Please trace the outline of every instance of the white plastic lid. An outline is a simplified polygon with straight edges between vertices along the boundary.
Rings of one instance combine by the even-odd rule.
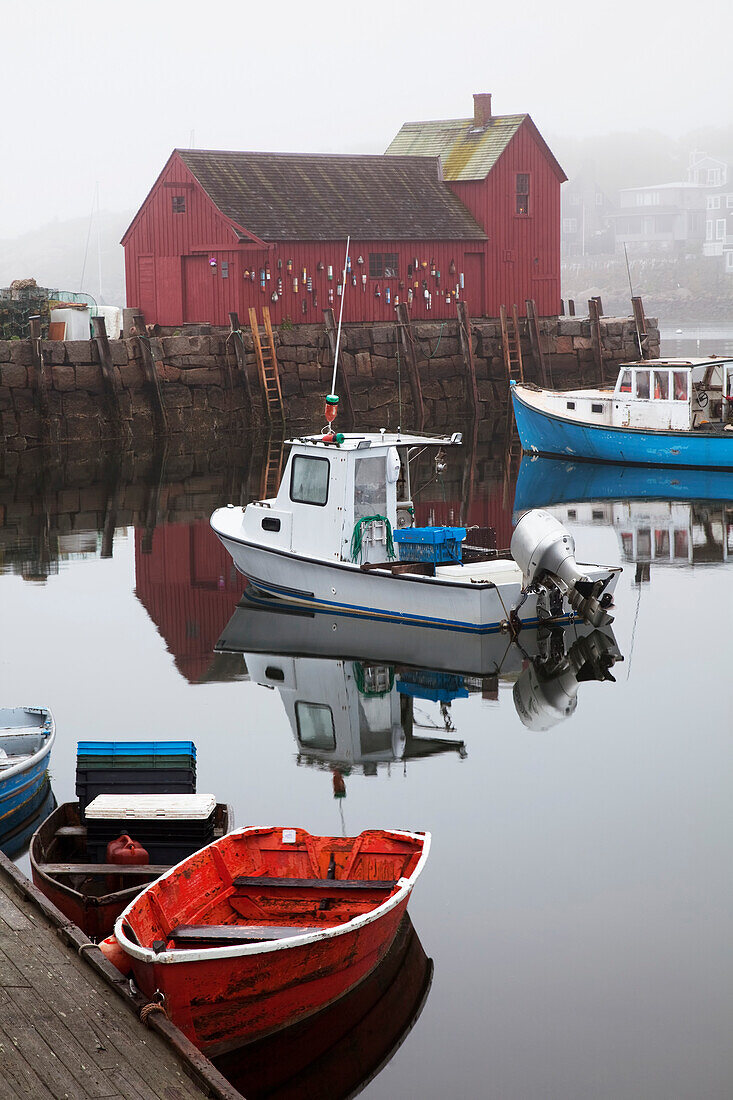
[[[86,807],[85,818],[95,820],[119,820],[123,819],[146,820],[156,819],[169,820],[206,820],[216,808],[216,797],[212,794],[159,794],[119,795],[102,794],[96,797]]]

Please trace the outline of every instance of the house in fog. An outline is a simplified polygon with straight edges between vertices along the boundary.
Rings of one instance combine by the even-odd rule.
[[[497,316],[501,303],[523,307],[526,298],[534,298],[539,314],[556,315],[560,304],[560,187],[565,175],[528,115],[494,116],[489,95],[475,95],[473,116],[465,119],[404,124],[384,155],[367,156],[174,150],[124,236],[127,302],[143,312],[147,322],[173,326],[189,321],[227,324],[230,310],[245,318],[249,307],[269,306],[274,323],[321,321],[323,308],[340,306],[343,294],[345,321],[392,321],[396,304],[406,302],[414,319],[454,317],[457,300],[465,300],[473,316]],[[347,234],[351,238],[345,287],[341,283]]]

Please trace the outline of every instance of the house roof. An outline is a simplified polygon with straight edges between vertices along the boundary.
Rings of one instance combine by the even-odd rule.
[[[481,180],[488,175],[523,123],[528,123],[547,152],[548,157],[561,179],[567,178],[527,114],[492,116],[484,126],[477,126],[474,118],[415,122],[406,122],[386,150],[387,155],[440,156],[443,178],[449,181]]]
[[[175,151],[222,213],[236,225],[263,240],[337,240],[349,236],[358,239],[485,239],[485,233],[466,208],[441,180],[437,158],[263,153],[179,149]]]

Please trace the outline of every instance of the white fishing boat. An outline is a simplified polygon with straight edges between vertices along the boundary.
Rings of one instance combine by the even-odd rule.
[[[598,628],[612,621],[608,613],[620,568],[577,564],[574,541],[559,522],[543,510],[525,514],[515,530],[509,551],[503,553],[466,544],[466,528],[414,528],[410,483],[410,457],[427,447],[446,448],[462,443],[460,432],[447,437],[385,432],[344,434],[333,430],[339,399],[335,391],[341,324],[339,317],[331,391],[325,399],[326,426],[320,434],[289,440],[290,452],[276,497],[240,506],[228,505],[213,512],[210,523],[240,571],[262,592],[335,614],[479,633],[501,631],[514,634],[525,624],[569,621],[579,616]],[[342,284],[347,285],[349,243],[347,239]]]
[[[332,432],[290,440],[290,453],[276,497],[254,501],[244,508],[228,505],[215,511],[210,523],[238,568],[261,592],[336,614],[473,632],[515,631],[525,625],[582,618],[596,626],[606,625],[620,568],[577,563],[573,539],[558,521],[542,510],[530,512],[521,519],[513,535],[510,551],[500,552],[470,545],[464,528],[413,528],[412,519],[409,467],[410,455],[426,447],[447,448],[461,443],[460,433],[447,438],[383,432],[339,435]]]

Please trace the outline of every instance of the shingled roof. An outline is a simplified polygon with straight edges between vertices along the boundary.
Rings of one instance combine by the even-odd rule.
[[[536,129],[528,114],[492,116],[483,126],[477,126],[474,118],[449,120],[441,120],[405,123],[386,150],[386,155],[440,157],[444,179],[450,181],[478,180],[486,177],[523,123],[528,122],[543,145],[562,179],[565,175]]]
[[[450,239],[485,239],[486,235],[469,211],[441,180],[437,157],[393,156],[310,155],[192,150],[175,150],[220,211],[236,225],[266,241],[289,240],[341,240],[348,235],[361,240]]]

